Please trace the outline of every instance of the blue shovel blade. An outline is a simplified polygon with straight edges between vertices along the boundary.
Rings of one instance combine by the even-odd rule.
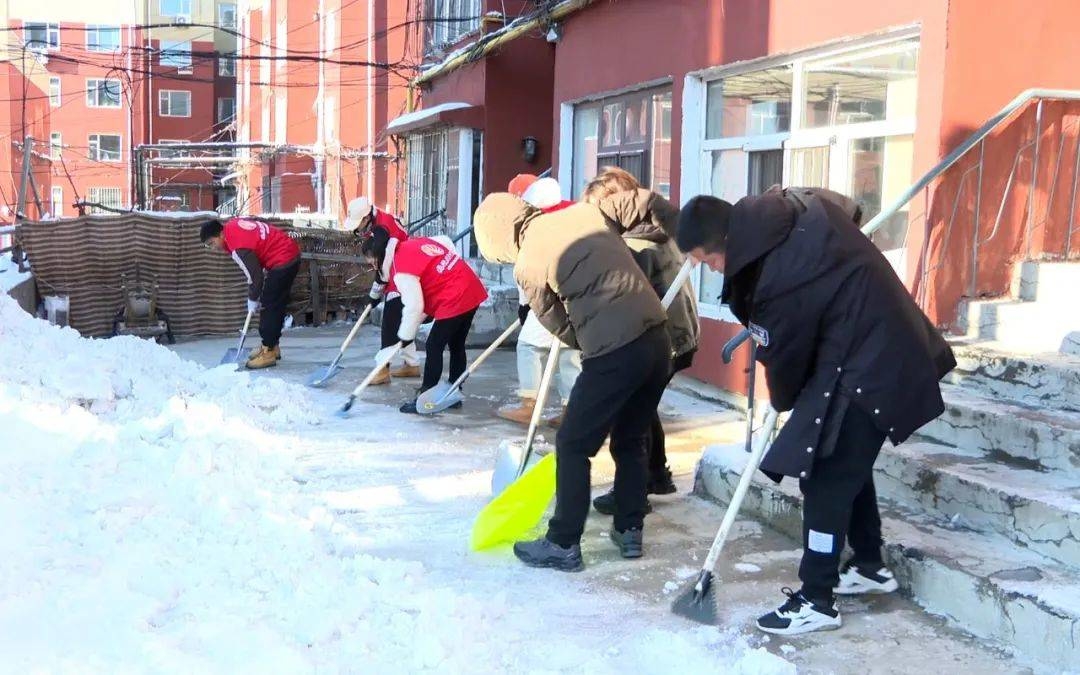
[[[230,363],[234,364],[238,362],[239,350],[236,348],[228,348],[219,365],[225,365]]]
[[[331,366],[333,367],[328,366],[320,369],[309,376],[306,386],[313,387],[320,387],[341,372],[344,368],[338,365]]]

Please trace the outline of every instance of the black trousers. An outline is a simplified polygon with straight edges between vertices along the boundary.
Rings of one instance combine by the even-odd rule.
[[[298,257],[295,261],[270,270],[265,274],[261,298],[262,308],[260,314],[259,332],[263,345],[269,348],[275,347],[279,344],[292,285],[297,275],[301,263]]]
[[[557,491],[555,512],[548,525],[547,538],[562,547],[580,543],[589,508],[591,461],[610,433],[610,450],[616,465],[614,489],[616,505],[615,528],[621,531],[643,525],[648,477],[647,447],[651,424],[670,372],[670,342],[663,325],[649,330],[632,342],[610,353],[583,360],[582,370],[571,391],[563,422],[556,436],[557,467],[556,471]]]
[[[436,319],[431,328],[426,343],[426,357],[421,391],[425,391],[436,385],[441,378],[443,369],[443,352],[448,346],[450,353],[449,380],[454,381],[467,369],[466,340],[477,309],[473,309],[465,313],[445,319]]]
[[[854,552],[854,560],[867,564],[881,564],[881,523],[872,473],[873,466],[887,435],[876,428],[870,415],[851,403],[844,414],[834,451],[830,456],[816,460],[810,477],[799,482],[803,496],[803,539],[804,551],[799,570],[804,594],[814,599],[829,599],[839,580],[839,565],[846,538]]]
[[[398,296],[383,303],[381,323],[381,348],[393,346],[399,342],[397,334],[401,324],[403,309],[403,303],[400,296]]]
[[[665,433],[660,418],[658,410],[655,410],[650,425],[648,451],[650,480],[655,480],[663,476],[667,470],[666,445]],[[673,358],[670,371],[664,384],[665,390],[676,373],[689,367],[692,363],[694,352],[690,352]]]

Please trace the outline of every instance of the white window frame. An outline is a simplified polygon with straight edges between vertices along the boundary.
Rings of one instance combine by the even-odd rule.
[[[62,186],[52,186],[50,196],[50,212],[55,219],[63,216],[63,190]]]
[[[160,45],[160,49],[158,61],[159,66],[166,68],[176,68],[177,73],[184,74],[189,74],[193,72],[192,49],[192,42],[189,40],[185,41],[162,41]]]
[[[217,97],[216,112],[216,123],[221,124],[232,123],[236,118],[236,101],[235,97]],[[232,115],[227,119],[223,119],[222,110],[222,104],[226,101],[232,101]]]
[[[122,107],[122,85],[121,80],[117,79],[97,78],[88,78],[86,81],[86,104],[88,108],[118,109]],[[111,84],[115,85],[117,93],[116,104],[101,104],[101,83],[105,83],[106,90]]]
[[[483,0],[427,0],[424,5],[426,12],[425,51],[429,53],[435,50],[454,44],[466,35],[479,31],[481,25],[480,18],[483,11]],[[468,21],[450,21],[454,18],[469,19]]]
[[[218,3],[218,26],[222,28],[233,29],[237,27],[237,3],[223,3]],[[229,10],[231,8],[232,16],[232,20],[227,22],[225,15]]]
[[[54,159],[60,159],[63,147],[62,132],[58,131],[52,131],[50,134],[50,140],[49,144],[50,152],[50,157]]]
[[[237,61],[234,54],[220,54],[218,57],[218,71],[217,73],[219,77],[237,77]]]
[[[43,51],[57,51],[61,48],[60,37],[60,23],[37,21],[23,21],[23,45],[30,51],[40,52]],[[28,30],[28,26],[43,26],[46,34],[45,46],[29,44]]]
[[[49,95],[50,107],[60,107],[62,104],[62,79],[57,76],[51,76],[49,82]]]
[[[123,156],[123,144],[122,135],[118,133],[99,132],[89,134],[88,139],[89,157],[93,160],[101,162],[116,163],[122,162]],[[101,149],[100,142],[102,137],[116,137],[118,140],[118,149],[116,159],[106,159],[101,156]]]
[[[86,50],[92,52],[99,52],[112,53],[118,51],[122,46],[122,40],[121,27],[118,25],[98,24],[86,26]],[[115,31],[117,37],[116,46],[102,49],[99,42],[92,41],[91,36],[99,36],[102,31]]]
[[[167,17],[177,19],[186,20],[190,22],[191,18],[192,0],[159,0],[158,5],[159,14],[163,17]],[[186,4],[186,12],[181,11],[173,12],[168,11],[165,7],[165,3],[171,3],[174,2],[178,4],[178,9],[183,9]]]
[[[920,36],[919,26],[908,26],[886,33],[822,46],[794,53],[781,54],[725,66],[718,66],[687,74],[684,79],[683,102],[683,128],[681,147],[681,174],[679,202],[684,204],[697,194],[711,194],[711,151],[737,148],[746,151],[783,149],[784,185],[790,184],[791,151],[801,148],[845,144],[841,151],[830,154],[829,187],[845,193],[851,142],[868,137],[914,135],[915,119],[886,120],[808,129],[803,127],[803,114],[806,102],[803,82],[806,62],[861,52],[876,47],[885,47]],[[777,134],[713,139],[706,139],[706,108],[708,84],[713,81],[784,65],[792,65],[792,107],[789,131]],[[727,307],[698,301],[700,317],[724,322],[737,323],[736,319]],[[696,295],[700,295],[703,266],[699,265],[692,275]]]
[[[123,195],[120,187],[104,186],[98,186],[96,187],[89,187],[87,195],[87,201],[100,204],[114,208],[122,208],[122,199]],[[111,212],[91,206],[89,213],[94,214],[107,214]],[[115,200],[106,197],[105,191],[108,191],[108,196],[115,196]]]
[[[163,89],[158,91],[158,116],[163,117],[188,118],[192,117],[192,92],[188,90],[179,90]],[[174,95],[186,95],[187,106],[187,110],[186,114],[177,114],[172,110],[175,106],[173,101]],[[182,101],[185,96],[181,96]]]

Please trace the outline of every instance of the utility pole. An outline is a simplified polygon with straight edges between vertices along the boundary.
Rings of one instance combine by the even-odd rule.
[[[25,212],[27,192],[32,180],[31,165],[33,141],[32,136],[26,135],[23,140],[23,153],[21,175],[18,191],[15,218],[16,225],[25,219]],[[11,252],[20,272],[25,271],[23,252],[17,243],[17,239]]]

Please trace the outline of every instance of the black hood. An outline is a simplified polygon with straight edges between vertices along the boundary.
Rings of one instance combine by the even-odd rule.
[[[796,210],[788,200],[779,195],[748,196],[733,204],[727,238],[724,274],[731,277],[737,276],[749,266],[787,239],[796,221]]]

